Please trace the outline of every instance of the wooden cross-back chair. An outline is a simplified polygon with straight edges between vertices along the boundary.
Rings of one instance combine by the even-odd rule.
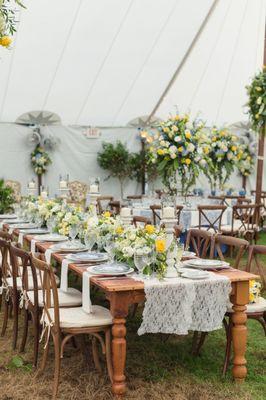
[[[224,254],[222,250],[222,246],[227,246],[230,248],[237,249],[237,252],[234,258],[234,263],[232,267],[239,270],[240,262],[244,254],[247,250],[250,243],[246,240],[234,237],[227,236],[220,234],[218,234],[214,236],[213,240],[213,244],[211,254],[211,258],[214,258],[215,254],[216,253],[221,260],[225,262],[225,259]]]
[[[213,233],[216,233],[220,232],[223,214],[225,211],[227,207],[224,205],[198,205],[199,217],[199,229],[203,229],[209,231]]]
[[[143,196],[144,195],[128,195],[127,198],[129,200],[141,200]]]
[[[160,223],[161,219],[161,215],[159,211],[163,210],[161,205],[151,205],[150,208],[152,210],[153,220],[153,224],[155,225]],[[183,206],[176,205],[176,216],[177,224],[181,223],[180,222],[180,218],[181,212],[183,210]]]
[[[251,204],[237,204],[233,206],[232,225],[232,232],[236,231],[245,238],[251,243],[254,240],[256,244],[256,242],[259,229],[260,211],[261,205]]]
[[[113,200],[109,202],[108,205],[113,215],[119,215],[121,210],[121,205],[120,201]]]
[[[266,275],[264,271],[263,266],[260,261],[258,256],[261,255],[265,255],[266,257],[266,246],[264,245],[251,245],[249,248],[248,262],[247,265],[247,272],[251,272],[251,270],[254,264],[256,264],[255,265],[263,283],[264,288],[266,288]]]
[[[223,205],[225,200],[225,196],[219,196],[213,195],[209,195],[208,198],[215,201],[216,202]]]
[[[108,208],[109,202],[111,202],[115,199],[114,198],[113,196],[99,196],[97,199],[97,203],[98,213],[101,214]],[[105,207],[103,203],[107,203],[105,205]]]
[[[187,236],[185,248],[188,249],[196,253],[197,257],[204,258],[208,257],[208,252],[211,251],[212,245],[212,238],[213,236],[211,232],[205,230],[197,229],[190,229]]]
[[[100,342],[103,353],[106,354],[107,368],[110,379],[112,380],[111,340],[111,335],[112,319],[110,311],[100,306],[92,306],[92,313],[87,313],[80,307],[61,308],[59,305],[59,298],[54,273],[51,267],[45,262],[35,256],[31,255],[31,260],[34,267],[38,270],[42,272],[43,278],[43,287],[44,299],[42,320],[43,326],[43,334],[45,337],[45,347],[42,362],[40,368],[39,373],[43,372],[45,368],[49,350],[49,340],[51,336],[54,344],[55,362],[54,378],[53,393],[53,399],[55,399],[58,391],[61,361],[66,343],[75,336],[79,335],[84,338],[84,335],[92,335],[92,342],[93,356],[96,368],[100,370],[100,366],[97,345],[97,341]],[[100,335],[104,333],[104,338]]]
[[[237,200],[237,205],[239,204],[241,205],[248,204],[246,205],[251,204],[252,200],[247,198],[241,197],[240,196]]]
[[[143,216],[133,216],[132,223],[135,227],[142,226],[151,225],[152,223],[151,219],[147,217]]]
[[[231,205],[238,203],[238,202],[242,200],[240,199],[245,199],[245,196],[244,195],[240,196],[242,195],[225,195],[224,197],[224,201],[225,205],[229,206],[233,206]]]
[[[224,258],[222,252],[218,251],[218,247],[222,244],[233,246],[237,254],[236,260],[234,264],[234,268],[239,268],[241,259],[244,253],[249,247],[249,242],[246,240],[233,237],[226,237],[221,235],[217,235],[214,239],[215,243],[218,245],[217,250],[218,255],[222,261]],[[223,368],[223,376],[227,372],[230,361],[232,342],[232,327],[233,329],[232,314],[233,312],[232,305],[228,306],[227,311],[225,315],[228,319],[224,318],[223,323],[225,328],[226,334],[226,347],[224,363]],[[248,319],[254,319],[258,321],[262,326],[266,336],[266,300],[260,296],[258,303],[250,304],[247,305],[246,315]],[[194,351],[194,354],[198,355],[203,345],[208,334],[207,332],[201,332],[197,347]],[[262,254],[266,254],[266,246],[261,246],[265,249],[257,249]],[[253,256],[255,249],[249,251],[249,259]],[[194,336],[198,334],[195,332]],[[250,247],[256,247],[255,245]],[[248,269],[248,266],[245,268]]]

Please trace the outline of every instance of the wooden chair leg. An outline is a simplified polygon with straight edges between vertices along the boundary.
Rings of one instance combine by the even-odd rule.
[[[25,351],[26,341],[27,343],[28,328],[29,318],[29,314],[28,310],[24,308],[23,310],[24,318],[24,324],[23,328],[22,339],[20,347],[20,352],[24,352]]]
[[[201,332],[200,338],[196,349],[195,355],[198,356],[200,352],[200,351],[203,346],[205,342],[205,340],[208,334],[208,332]]]
[[[97,344],[97,340],[94,336],[92,339],[92,353],[95,366],[96,370],[101,373],[102,371],[101,364],[100,364],[98,348]]]
[[[39,331],[40,333],[39,319],[38,315],[33,315],[33,320],[34,338],[34,358],[33,363],[34,367],[37,367],[38,358],[39,346],[39,340],[40,336]]]
[[[232,325],[233,327],[231,316],[229,318],[229,322],[227,328],[226,335],[227,339],[225,355],[225,358],[224,362],[222,375],[225,376],[226,372],[227,372],[230,360],[232,343]]]
[[[264,330],[265,336],[266,334],[266,322],[264,317],[260,317],[256,319],[258,320],[258,321],[262,326]]]
[[[14,293],[13,296],[13,344],[12,342],[13,350],[15,350],[16,349],[18,333],[18,326],[19,308],[19,304],[18,297],[16,293]]]
[[[45,336],[45,340],[46,346],[44,350],[42,359],[40,367],[37,372],[35,376],[36,377],[38,377],[44,372],[46,365],[49,352],[50,342],[48,339],[48,331]]]
[[[196,351],[198,340],[199,332],[197,331],[196,330],[193,334],[192,344],[191,353],[192,355],[196,355]]]
[[[7,300],[6,301],[5,296],[3,296],[3,322],[2,327],[1,336],[4,336],[6,332],[8,322],[9,310],[9,304]]]
[[[53,393],[52,398],[55,400],[58,392],[59,380],[60,376],[61,356],[61,352],[60,337],[58,333],[56,336],[53,336],[54,347],[55,359],[54,381],[53,389]]]
[[[113,382],[113,370],[112,361],[111,342],[111,329],[108,329],[105,334],[106,353],[106,359],[108,374],[111,382]]]

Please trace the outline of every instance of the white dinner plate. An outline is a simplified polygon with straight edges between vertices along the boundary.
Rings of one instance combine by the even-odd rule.
[[[182,256],[185,257],[192,257],[196,256],[196,253],[191,251],[184,251]]]
[[[14,224],[13,223],[12,228],[17,229],[25,229],[23,230],[33,229],[37,228],[37,225],[32,223],[22,223],[20,224]]]
[[[9,225],[19,224],[23,224],[28,223],[28,221],[20,219],[13,219],[11,220],[5,220],[1,222],[8,224]]]
[[[58,251],[69,252],[82,252],[88,249],[82,244],[80,243],[73,243],[70,241],[66,241],[68,242],[62,242],[55,244],[50,247],[50,249]]]
[[[13,214],[0,214],[0,219],[16,219],[17,217],[17,215]]]
[[[203,270],[214,269],[223,269],[230,268],[230,267],[229,263],[218,260],[214,260],[194,259],[190,259],[192,260],[183,261],[183,265],[184,265],[187,267],[189,267]]]
[[[43,235],[42,235],[34,237],[34,239],[38,241],[51,242],[60,242],[68,240],[68,237],[62,235],[56,234],[45,234]]]
[[[65,257],[69,260],[75,262],[97,262],[97,263],[106,261],[108,260],[108,256],[107,253],[86,252],[81,252],[83,253],[73,254],[69,254]]]
[[[36,228],[30,229],[26,228],[28,229],[21,229],[21,232],[27,234],[45,234],[49,233],[48,229],[44,228]]]
[[[209,277],[211,275],[206,271],[192,270],[194,269],[188,270],[189,269],[185,270],[187,271],[181,272],[181,277],[187,278],[190,279],[205,279]]]
[[[133,272],[135,270],[134,269],[125,264],[115,263],[111,265],[109,264],[105,264],[93,266],[87,268],[87,271],[93,274],[102,275],[110,275],[114,276],[125,275]]]

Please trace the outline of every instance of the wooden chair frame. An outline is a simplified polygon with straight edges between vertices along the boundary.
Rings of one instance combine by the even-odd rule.
[[[224,205],[200,205],[198,206],[199,216],[199,229],[205,227],[207,231],[213,230],[215,234],[216,233],[220,232],[221,228],[222,217],[227,207]],[[208,211],[220,211],[219,215],[216,217],[214,221],[211,221],[209,217],[208,216]],[[206,222],[210,225],[206,228],[206,224],[202,224],[203,220],[208,221]]]
[[[108,201],[107,208],[109,204],[109,202],[110,202],[114,200],[114,197],[112,196],[99,196],[97,199],[97,206],[99,214],[101,214],[105,211],[103,207],[101,202],[104,201]]]
[[[153,224],[156,225],[158,220],[159,223],[161,221],[161,217],[159,213],[156,211],[161,210],[162,210],[162,206],[160,205],[158,205],[154,204],[156,205],[151,205],[150,208],[152,210],[153,218]],[[176,205],[176,216],[178,226],[180,222],[180,216],[183,209],[183,206]]]
[[[190,229],[187,236],[185,248],[188,249],[190,248],[196,253],[197,257],[206,258],[209,250],[211,251],[212,247],[212,242],[213,234],[205,230],[195,229]]]
[[[146,226],[147,225],[152,225],[152,222],[150,218],[143,216],[133,216],[132,223],[136,228],[137,226],[138,228],[139,224]]]

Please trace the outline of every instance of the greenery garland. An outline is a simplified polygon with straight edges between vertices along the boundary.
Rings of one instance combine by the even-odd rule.
[[[264,66],[261,72],[255,75],[250,85],[246,86],[247,91],[249,98],[247,105],[250,119],[253,129],[257,131],[266,125],[266,66]],[[264,132],[265,135],[265,129]]]
[[[48,164],[49,166],[52,162],[47,152],[46,153],[44,149],[41,145],[37,145],[34,150],[31,154],[31,164],[34,170],[37,175],[43,175],[47,170]]]
[[[16,32],[16,10],[10,7],[11,0],[0,0],[0,45],[4,47],[9,47],[12,42],[11,36]],[[20,0],[14,0],[16,4],[20,6],[21,7],[25,8],[25,7]]]

